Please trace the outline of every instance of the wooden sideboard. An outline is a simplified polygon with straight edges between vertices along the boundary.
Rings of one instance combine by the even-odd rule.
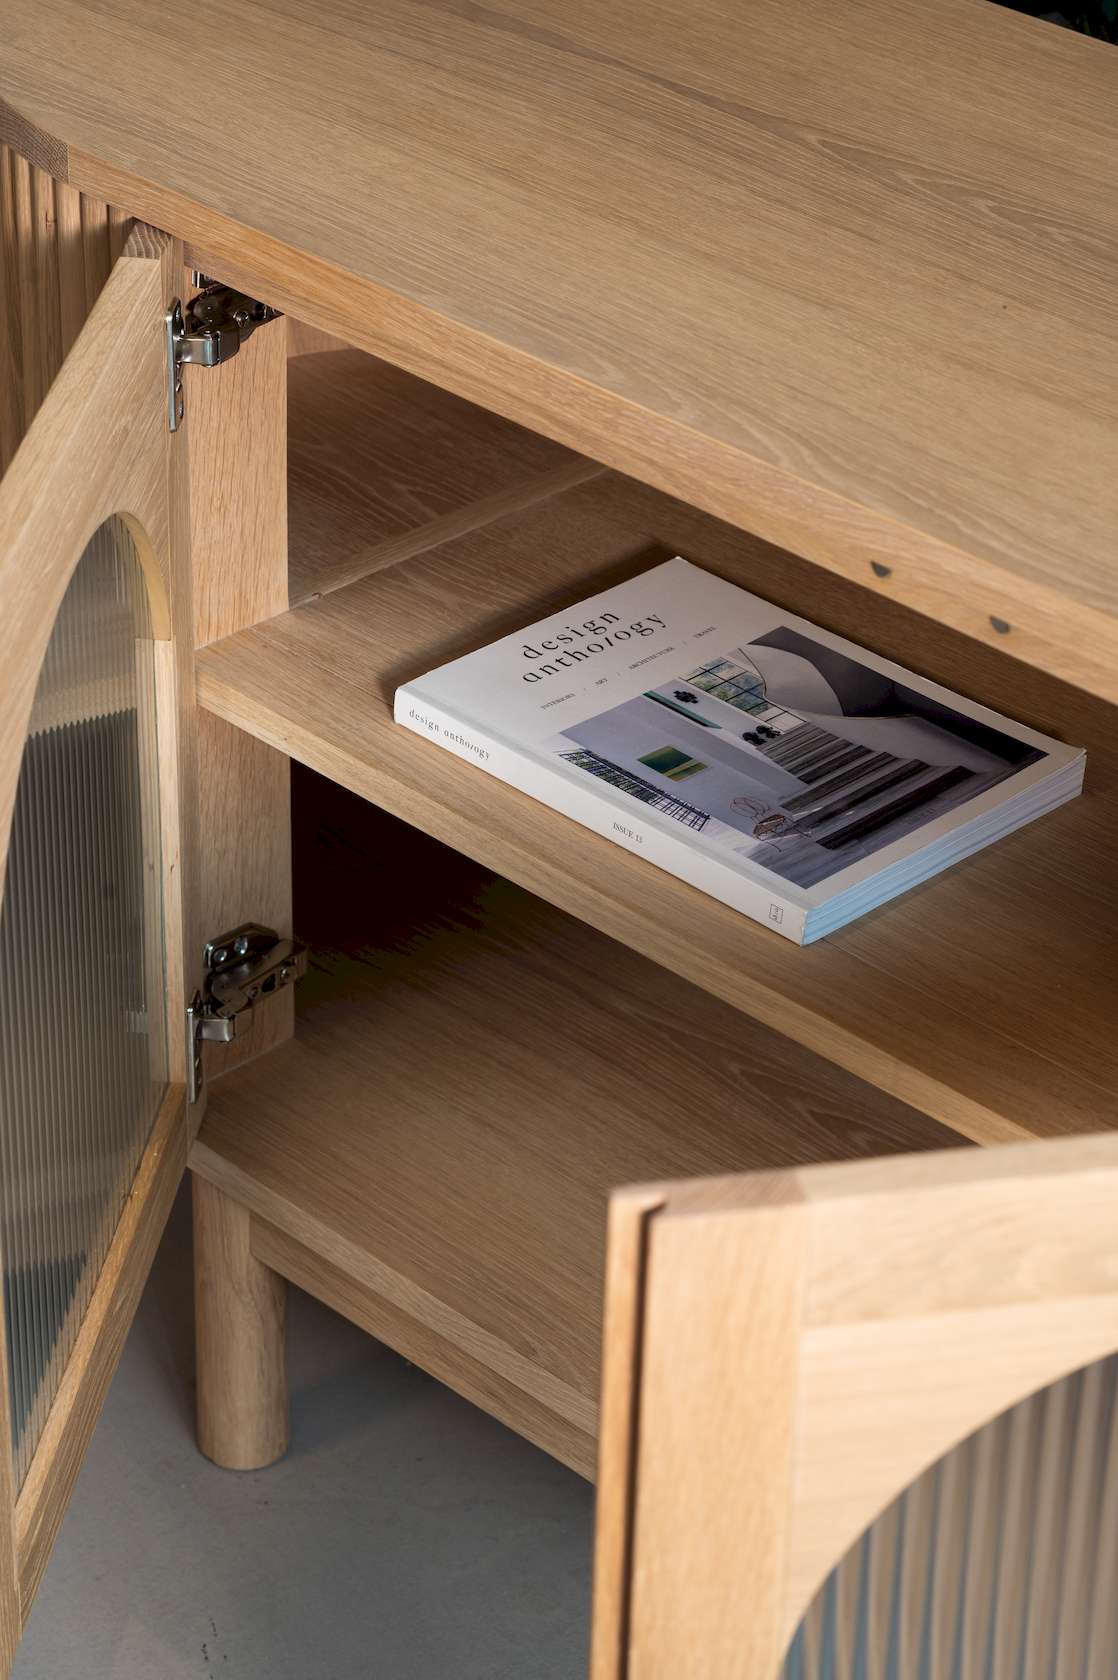
[[[13,1401],[0,1426],[0,1662],[10,1665],[177,1183],[194,1171],[201,1448],[228,1468],[261,1467],[285,1450],[284,1279],[304,1287],[598,1484],[593,1680],[766,1680],[851,1674],[855,1644],[875,1680],[933,1640],[928,1680],[948,1680],[956,1625],[969,1673],[1016,1680],[1026,1643],[1060,1674],[1113,1675],[1112,1480],[1104,1366],[1118,1346],[1115,957],[1118,940],[1118,341],[1112,323],[1118,256],[1118,53],[978,0],[855,0],[841,7],[514,0],[505,8],[409,0],[197,10],[183,41],[151,0],[8,0],[0,88],[0,866],[6,856],[55,622],[98,531],[122,529],[148,598],[157,765],[145,818],[159,841],[145,867],[163,930],[142,1024],[160,1015],[163,1094],[96,1248],[57,1251],[101,1144],[37,1143],[8,1081],[12,1134],[31,1139],[1,1207],[5,1244],[38,1266],[82,1261],[24,1415]],[[674,552],[1089,752],[1083,798],[821,944],[802,950],[392,725],[395,684]],[[309,973],[240,1016],[232,1043],[195,1042],[206,942],[252,921],[310,946]],[[216,367],[182,366],[182,413],[171,430],[167,314],[212,280],[278,312]],[[1019,1468],[992,1421],[1056,1384],[1046,1417],[1079,1420],[1095,1455],[1062,1506],[1057,1477],[1075,1430]],[[1002,1540],[1006,1509],[1062,1526],[1046,1577]],[[97,977],[80,963],[40,1012],[58,1031]],[[977,1481],[949,1468],[921,1506],[937,1462],[971,1437]],[[928,1563],[937,1531],[970,1561],[954,1583]],[[61,702],[88,722],[101,702],[71,686]],[[8,1316],[28,1310],[8,1263]],[[24,1368],[9,1324],[11,1393]]]

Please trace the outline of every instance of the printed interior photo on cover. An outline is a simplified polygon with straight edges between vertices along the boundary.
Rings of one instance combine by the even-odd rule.
[[[803,887],[811,886],[937,819],[1046,755],[1042,752],[901,684],[790,627],[780,626],[746,645],[712,654],[703,663],[567,730],[550,745],[566,761],[780,877]]]

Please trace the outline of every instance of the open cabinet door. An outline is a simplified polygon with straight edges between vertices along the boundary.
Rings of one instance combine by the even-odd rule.
[[[174,478],[180,469],[168,428],[163,315],[173,287],[171,241],[137,225],[0,484],[0,1236],[4,1283],[0,1425],[0,1672],[7,1673],[180,1178],[195,1115],[187,1101],[186,962],[200,946],[192,920],[190,815],[193,809],[190,579]]]
[[[611,1211],[593,1667],[594,1680],[1038,1680],[1114,1680],[1118,1660],[1118,1359],[1118,1137],[1101,1136],[673,1185],[618,1195]]]

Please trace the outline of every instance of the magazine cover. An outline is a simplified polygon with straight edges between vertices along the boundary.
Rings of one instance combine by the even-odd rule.
[[[801,939],[811,912],[862,887],[856,913],[1077,792],[1083,753],[998,716],[677,558],[404,686],[397,695],[397,719],[625,844],[647,851],[650,834],[673,839],[672,861],[659,849],[653,860]],[[747,902],[726,893],[725,870],[754,885]],[[718,878],[678,864],[683,852],[718,865]],[[546,783],[532,778],[529,765],[548,773]]]

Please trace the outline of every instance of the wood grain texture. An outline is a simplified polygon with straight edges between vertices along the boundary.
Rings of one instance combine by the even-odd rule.
[[[280,320],[255,333],[235,359],[216,370],[187,367],[184,385],[195,646],[200,646],[283,611],[288,603],[287,444],[287,324]],[[210,715],[201,715],[197,731],[198,865],[197,952],[205,941],[249,920],[291,932],[289,773],[287,757]],[[293,1021],[293,994],[286,990],[256,1007],[231,1045],[205,1046],[205,1068],[215,1078],[290,1037]],[[183,275],[182,296],[190,281]]]
[[[323,568],[316,577],[314,588],[307,596],[292,602],[293,606],[345,587],[388,567],[539,504],[548,502],[571,488],[601,475],[607,470],[597,464],[575,457],[568,463],[471,502],[439,518],[357,551],[351,560]],[[293,577],[300,573],[300,553],[294,548],[291,556]]]
[[[193,1178],[194,1286],[197,1389],[196,1394],[197,1437],[200,1450],[219,1467],[237,1471],[263,1469],[284,1455],[288,1442],[287,1382],[285,1361],[286,1286],[282,1278],[254,1255],[250,1242],[250,1217],[247,1210],[200,1177]]]
[[[882,601],[869,613],[867,595],[809,565],[630,481],[609,475],[403,563],[202,652],[197,670],[201,705],[346,785],[900,1098],[982,1143],[1114,1124],[1118,1078],[1113,951],[1118,937],[1118,741],[1112,709]],[[396,685],[676,553],[990,704],[1090,749],[1085,797],[815,946],[799,948],[393,724],[390,707]],[[1059,1021],[1053,1018],[1050,980],[1060,974]]]
[[[296,928],[316,949],[312,975],[300,985],[297,1039],[216,1084],[191,1159],[192,1169],[360,1286],[359,1298],[384,1300],[388,1339],[477,1399],[476,1367],[496,1374],[507,1419],[518,1389],[531,1401],[521,1427],[538,1432],[541,1407],[593,1440],[598,1400],[604,1224],[608,1189],[670,1162],[683,1174],[929,1147],[952,1141],[946,1130],[872,1091],[658,968],[329,784],[301,772],[296,787]],[[577,1467],[592,1474],[592,1453],[580,1451]]]
[[[289,316],[287,320],[288,328],[288,356],[293,357],[327,351],[334,351],[349,348],[343,340],[319,328],[297,320]]]
[[[624,1680],[701,1680],[737,1676],[767,1680],[776,1673],[787,1642],[783,1619],[793,1511],[800,1348],[800,1304],[808,1265],[809,1224],[790,1181],[783,1196],[762,1183],[749,1219],[714,1211],[682,1221],[652,1216],[647,1254],[635,1488],[631,1604]]]
[[[370,1286],[267,1221],[253,1217],[251,1231],[252,1252],[260,1262],[342,1315],[584,1477],[592,1477],[596,1446],[594,1436],[468,1351],[455,1338],[441,1335],[416,1316],[391,1304],[380,1290]]]
[[[54,183],[54,205],[57,245],[57,264],[59,295],[60,344],[61,356],[65,357],[73,346],[88,314],[86,297],[84,251],[81,215],[81,193],[57,179]]]
[[[184,368],[184,395],[189,424],[191,467],[190,479],[196,647],[202,647],[245,626],[283,611],[288,605],[286,559],[288,535],[286,481],[287,391],[286,325],[281,320],[254,334],[238,355],[216,372],[192,365]]]
[[[287,935],[291,928],[290,771],[288,755],[248,736],[217,717],[197,713],[197,782],[199,789],[198,905],[195,926],[197,936],[193,954],[199,964],[204,941],[253,920]],[[205,1046],[204,1061],[208,1076],[217,1078],[292,1036],[295,1000],[289,988],[259,1003],[238,1027],[237,1038],[230,1044]]]
[[[776,1675],[773,1639],[779,1656],[824,1579],[884,1508],[951,1447],[1034,1392],[1118,1349],[1118,1270],[1102,1227],[1118,1186],[1118,1139],[1109,1136],[867,1162],[648,1188],[663,1204],[650,1218],[643,1273],[644,1349],[633,1552],[634,1613],[628,1655],[644,1651],[654,1676],[688,1672],[669,1662],[659,1667],[667,1603],[681,1628],[701,1628],[709,1678]],[[787,1350],[768,1358],[725,1329],[752,1298],[756,1263],[742,1263],[720,1293],[708,1234],[718,1232],[715,1252],[780,1253],[779,1235],[802,1229],[803,1279],[792,1315],[795,1375],[790,1382]],[[966,1497],[956,1464],[938,1490],[929,1483],[904,1517],[914,1566],[899,1582],[900,1646],[912,1655],[928,1637],[922,1609],[932,1528],[962,1524]],[[757,1537],[752,1514],[767,1511],[759,1532],[788,1538],[778,1606],[739,1563]],[[932,1607],[940,1638],[950,1639],[962,1593],[962,1540],[933,1584]],[[1064,1497],[1018,1468],[1007,1470],[1006,1534],[1027,1533],[1031,1518],[1021,1495],[1031,1485],[1036,1501]],[[1038,1648],[1052,1635],[1058,1569],[1032,1604]],[[690,1402],[726,1419],[718,1435],[677,1427]],[[764,1443],[781,1427],[792,1434],[792,1474]],[[733,1654],[766,1637],[765,1660],[742,1668]],[[759,1429],[746,1422],[756,1392],[772,1397]],[[1060,1631],[1063,1650],[1088,1648],[1089,1629]],[[1003,1646],[1012,1647],[1012,1605],[995,1618]],[[659,1588],[645,1600],[636,1595],[646,1559]],[[948,1673],[949,1647],[933,1643],[933,1673]],[[961,1252],[969,1244],[981,1244],[963,1286]],[[663,1359],[649,1358],[649,1340],[665,1325]],[[721,1551],[707,1550],[707,1534],[723,1531]],[[750,1476],[758,1480],[757,1497],[742,1497]],[[1070,1403],[1059,1390],[1048,1410]],[[855,1222],[862,1259],[853,1263]],[[642,1500],[646,1476],[656,1497]]]
[[[185,1094],[181,1085],[170,1089],[156,1121],[58,1393],[16,1505],[16,1528],[20,1568],[22,1615],[26,1621],[83,1460],[185,1166],[187,1132]]]
[[[29,121],[0,98],[0,146],[17,152],[33,166],[58,181],[69,181],[69,154],[61,141]]]
[[[837,10],[702,0],[686,9],[586,0],[517,0],[504,7],[388,0],[371,12],[333,0],[309,16],[300,0],[273,0],[262,28],[246,13],[245,51],[212,66],[204,98],[164,110],[164,44],[143,0],[111,0],[112,29],[95,25],[80,0],[10,0],[0,96],[69,149],[71,179],[194,242],[206,264],[238,260],[286,309],[315,324],[987,640],[1006,635],[1022,657],[1115,696],[1115,341],[1108,307],[1118,265],[1113,73],[1106,47],[969,0],[861,0]],[[197,26],[219,28],[227,15],[205,0]],[[216,139],[223,168],[198,169]]]
[[[107,244],[101,262],[87,275],[87,256],[82,227],[83,195],[50,172],[51,158],[44,160],[41,149],[4,144],[4,109],[0,103],[0,474],[5,471],[107,278],[110,264]]]
[[[298,601],[391,562],[382,552],[394,540],[405,540],[500,493],[523,494],[533,482],[558,469],[582,465],[567,450],[360,351],[344,350],[331,354],[300,357],[289,366],[289,498],[292,601]]]
[[[68,149],[53,136],[37,128],[0,97],[0,148],[16,151],[31,164],[60,182],[68,181]]]

